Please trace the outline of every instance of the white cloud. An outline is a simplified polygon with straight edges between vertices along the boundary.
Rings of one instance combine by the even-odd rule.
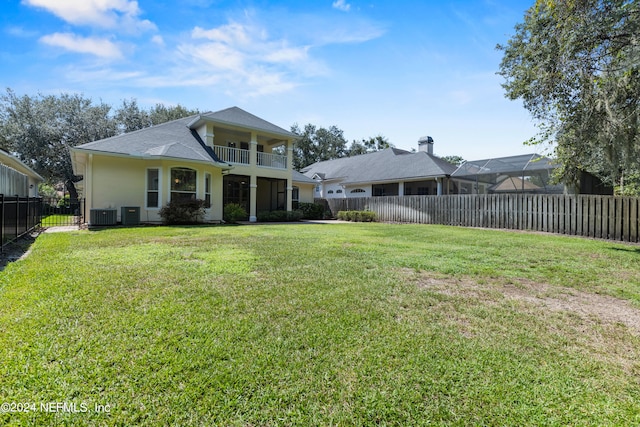
[[[78,25],[87,25],[105,28],[120,28],[128,31],[135,32],[156,29],[156,25],[147,20],[142,20],[137,17],[141,14],[137,1],[125,0],[23,0],[23,3],[30,6],[44,9],[71,24]]]
[[[164,46],[165,44],[163,37],[159,35],[155,35],[151,38],[151,42],[155,44],[160,46]]]
[[[346,3],[346,1],[344,0],[337,0],[333,2],[332,7],[339,10],[347,12],[350,10],[351,6],[350,4]]]
[[[94,38],[90,37],[84,38],[71,33],[54,33],[40,38],[41,42],[51,46],[61,47],[69,51],[80,53],[89,54],[108,59],[118,59],[122,57],[120,49],[112,42],[106,39]]]

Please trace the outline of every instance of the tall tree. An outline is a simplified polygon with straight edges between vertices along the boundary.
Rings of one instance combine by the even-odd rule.
[[[193,115],[199,114],[199,109],[191,110],[179,104],[175,106],[170,106],[168,107],[160,103],[151,108],[148,113],[152,126],[170,121],[179,119]]]
[[[383,150],[389,148],[394,147],[394,145],[389,142],[387,138],[381,135],[377,135],[377,136],[366,139],[359,141],[354,140],[347,151],[347,155],[350,157],[357,155]]]
[[[503,46],[498,46],[504,53],[499,72],[505,79],[504,87],[507,97],[513,100],[522,99],[525,107],[539,123],[540,132],[531,143],[555,143],[556,154],[562,165],[559,177],[577,182],[580,171],[588,171],[610,184],[618,184],[623,176],[637,176],[639,171],[640,147],[640,3],[636,0],[537,0],[524,16],[524,22],[515,26],[516,34]]]
[[[139,107],[136,99],[132,99],[128,100],[123,100],[121,106],[115,111],[115,115],[114,117],[121,133],[126,133],[138,130],[152,126],[153,124],[149,113]]]
[[[0,98],[0,145],[17,154],[19,158],[50,182],[64,182],[72,198],[77,199],[78,195],[74,184],[80,179],[73,174],[69,151],[70,147],[115,135],[117,131],[116,123],[110,116],[111,107],[103,103],[95,104],[89,99],[77,94],[64,94],[57,96],[40,94],[33,97],[27,95],[17,96],[12,90],[8,89]]]
[[[294,169],[299,170],[315,162],[345,157],[347,154],[346,141],[343,134],[343,131],[335,126],[332,126],[327,129],[322,127],[318,128],[311,124],[307,124],[302,131],[296,123],[291,128],[291,132],[301,137],[294,146]]]

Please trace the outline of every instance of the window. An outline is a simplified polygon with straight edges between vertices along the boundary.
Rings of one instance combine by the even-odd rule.
[[[147,185],[146,208],[158,208],[160,204],[159,195],[160,172],[159,169],[147,169]]]
[[[332,194],[335,192],[333,190],[329,190],[328,193],[328,194]]]
[[[195,170],[187,168],[171,168],[171,200],[192,200],[196,199],[196,179],[197,175]]]
[[[292,201],[299,201],[299,187],[295,186],[292,189]]]
[[[398,196],[398,183],[391,183],[389,184],[377,184],[372,186],[372,192],[374,197],[381,196]]]
[[[352,190],[351,189],[350,193],[365,193],[365,190],[360,188],[357,188]]]
[[[339,194],[343,192],[341,189],[339,189],[335,192]]]
[[[207,173],[205,175],[205,208],[210,208],[211,206],[211,174]]]

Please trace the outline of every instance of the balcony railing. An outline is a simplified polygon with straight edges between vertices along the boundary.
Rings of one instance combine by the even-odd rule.
[[[214,151],[217,156],[221,161],[229,163],[244,164],[249,164],[249,150],[235,148],[215,145],[214,147]]]
[[[215,145],[214,148],[214,152],[221,161],[229,163],[249,165],[250,163],[250,151],[248,150]],[[285,156],[269,153],[257,152],[257,160],[256,164],[259,166],[281,169],[287,169],[287,157]]]
[[[257,152],[257,165],[260,166],[275,168],[280,169],[287,169],[287,157],[285,156],[267,153]]]

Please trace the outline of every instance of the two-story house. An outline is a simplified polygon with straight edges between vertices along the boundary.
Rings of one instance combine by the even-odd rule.
[[[80,187],[86,202],[86,210],[135,206],[140,207],[142,222],[160,222],[159,210],[172,199],[202,199],[208,202],[204,221],[214,222],[222,220],[224,204],[235,203],[243,205],[249,214],[249,220],[254,222],[259,211],[291,210],[295,201],[313,202],[313,181],[292,170],[293,143],[298,137],[290,132],[236,107],[192,116],[75,147],[71,151],[74,173],[84,176]]]

